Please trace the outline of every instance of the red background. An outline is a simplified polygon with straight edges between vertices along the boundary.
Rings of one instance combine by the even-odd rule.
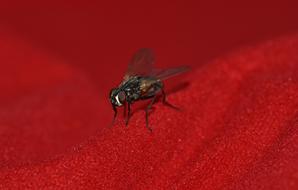
[[[296,3],[287,1],[264,2],[254,1],[245,2],[233,1],[108,1],[67,2],[53,1],[49,3],[34,1],[11,2],[0,5],[0,46],[1,50],[0,105],[1,152],[0,163],[2,170],[1,176],[8,180],[2,186],[11,188],[21,186],[41,188],[44,184],[62,188],[81,180],[86,184],[105,187],[122,187],[126,189],[142,187],[148,189],[153,182],[146,182],[146,176],[141,172],[148,173],[150,179],[151,167],[156,170],[155,175],[165,175],[160,182],[155,180],[153,187],[170,187],[170,183],[184,187],[175,177],[170,178],[168,172],[183,174],[184,168],[180,166],[178,170],[169,167],[179,163],[169,161],[169,166],[157,165],[172,159],[158,152],[171,149],[176,150],[175,140],[183,138],[172,129],[170,121],[159,126],[169,126],[170,132],[163,128],[155,137],[148,134],[143,124],[143,114],[136,114],[129,129],[124,129],[120,122],[112,132],[107,132],[106,127],[112,119],[112,112],[107,97],[110,88],[119,83],[131,56],[139,47],[151,47],[156,51],[158,67],[165,67],[181,65],[191,65],[196,71],[213,60],[243,47],[253,46],[267,40],[294,34],[298,28],[298,12]],[[94,161],[94,166],[102,175],[79,166],[86,160],[92,165],[92,158],[102,159],[102,162]],[[72,164],[70,169],[58,169],[59,177],[55,177],[57,171],[56,163],[66,163],[65,159]],[[158,107],[154,113],[162,112],[167,117],[179,117],[179,115],[168,115],[169,109]],[[200,99],[196,90],[185,93],[188,98]],[[206,91],[216,89],[217,82],[203,86]],[[204,135],[217,134],[217,129],[210,127]],[[34,181],[20,181],[19,177],[25,174]],[[199,80],[198,72],[193,71],[191,80]],[[183,104],[183,96],[179,95],[172,99]],[[210,69],[206,78],[214,75],[221,75]],[[192,109],[195,117],[201,114],[193,109],[202,105],[197,104]],[[209,181],[222,178],[205,177],[208,184],[213,184]],[[215,111],[211,103],[207,116]],[[154,127],[158,129],[157,119],[153,119]],[[44,176],[39,176],[40,171],[48,170]],[[189,127],[178,122],[182,130]],[[106,163],[114,159],[119,160],[110,165]],[[181,162],[189,163],[195,161],[182,159]],[[287,64],[293,59],[283,57]],[[191,180],[185,179],[185,184],[192,184]],[[135,149],[139,151],[131,154],[126,153]],[[244,157],[238,156],[241,161],[246,164]],[[127,177],[126,183],[118,180]],[[206,127],[212,119],[205,120]],[[247,84],[240,89],[252,87]],[[191,138],[193,144],[200,143]],[[182,151],[182,155],[193,153]],[[219,167],[214,163],[209,163],[213,167]],[[222,174],[230,177],[231,173]],[[77,159],[72,160],[73,153]],[[145,156],[149,157],[147,165]],[[236,164],[235,168],[243,169]],[[144,140],[136,144],[136,140]],[[102,148],[96,149],[95,144]],[[233,76],[233,71],[227,70]],[[105,142],[108,146],[101,146]],[[79,152],[80,146],[84,150]],[[214,184],[221,184],[219,180]],[[228,104],[225,98],[221,99]],[[79,178],[85,176],[84,180]]]

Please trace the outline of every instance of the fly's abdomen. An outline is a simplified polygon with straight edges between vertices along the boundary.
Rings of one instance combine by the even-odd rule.
[[[142,99],[144,99],[152,97],[157,93],[159,92],[162,87],[163,89],[163,85],[161,81],[154,78],[145,78],[141,81],[140,85],[140,89],[142,94]]]

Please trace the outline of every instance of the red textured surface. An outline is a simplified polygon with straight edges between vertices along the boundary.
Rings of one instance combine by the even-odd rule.
[[[283,33],[295,32],[297,13],[295,6],[280,4],[270,6],[256,2],[249,5],[218,4],[218,8],[211,4],[195,1],[186,4],[174,1],[148,5],[143,9],[138,9],[142,4],[132,2],[114,5],[110,4],[66,4],[55,2],[50,5],[27,2],[18,4],[10,3],[0,7],[0,67],[0,189],[298,189],[298,133],[297,129],[298,97],[298,35],[290,35],[280,38],[271,37]],[[108,128],[113,113],[107,98],[108,92],[121,78],[127,62],[134,51],[144,45],[156,49],[158,66],[164,67],[188,63],[195,69],[190,73],[167,82],[168,100],[183,109],[181,113],[157,103],[150,117],[150,123],[154,131],[151,135],[145,127],[144,113],[137,104],[128,128],[124,127],[120,117],[113,129]],[[272,39],[260,44],[254,43],[265,39]],[[254,44],[247,47],[238,47],[245,44]],[[224,54],[231,49],[235,49],[230,54]],[[209,61],[214,55],[218,58]]]
[[[298,109],[298,36],[269,42],[256,48],[250,48],[219,59],[196,70],[185,79],[192,82],[182,90],[172,93],[169,97],[169,101],[184,108],[182,112],[176,112],[158,103],[155,110],[150,117],[150,123],[155,127],[152,135],[145,128],[143,111],[136,111],[131,120],[129,128],[124,128],[122,124],[111,129],[101,126],[110,112],[101,106],[105,99],[100,97],[96,89],[84,75],[70,67],[43,55],[37,51],[32,51],[33,56],[29,58],[25,55],[18,57],[26,61],[26,65],[10,58],[11,63],[1,70],[1,100],[5,99],[1,104],[1,169],[0,174],[1,188],[17,188],[24,187],[38,189],[49,187],[73,189],[79,187],[87,189],[101,188],[130,189],[167,189],[171,187],[181,189],[195,188],[212,189],[232,188],[230,189],[290,188],[294,189],[298,187],[297,113]],[[98,133],[88,140],[65,152],[65,147],[79,141],[80,133],[92,133],[94,126],[98,126]],[[2,55],[15,51],[21,52],[19,44],[15,44]],[[60,157],[44,161],[47,156],[59,153]],[[43,61],[42,65],[37,63]]]

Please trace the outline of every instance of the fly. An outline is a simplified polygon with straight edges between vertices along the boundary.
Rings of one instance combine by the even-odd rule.
[[[152,130],[149,126],[148,118],[149,112],[152,106],[155,102],[158,95],[161,94],[163,103],[173,108],[178,109],[166,101],[166,94],[164,90],[164,85],[162,81],[168,78],[182,73],[190,69],[186,66],[184,66],[162,70],[154,68],[154,56],[152,50],[146,48],[142,48],[135,53],[130,62],[126,73],[121,84],[117,88],[113,88],[110,92],[110,101],[112,105],[114,112],[113,124],[117,116],[117,107],[124,106],[124,112],[127,108],[127,114],[125,122],[127,127],[129,120],[131,116],[131,104],[137,101],[141,100],[152,99],[146,109],[146,126],[152,133]]]

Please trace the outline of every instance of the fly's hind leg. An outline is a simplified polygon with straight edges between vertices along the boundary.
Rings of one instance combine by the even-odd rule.
[[[180,108],[177,107],[169,103],[166,99],[166,94],[163,88],[161,88],[162,96],[162,102],[163,104],[172,108],[176,110],[180,111]]]

